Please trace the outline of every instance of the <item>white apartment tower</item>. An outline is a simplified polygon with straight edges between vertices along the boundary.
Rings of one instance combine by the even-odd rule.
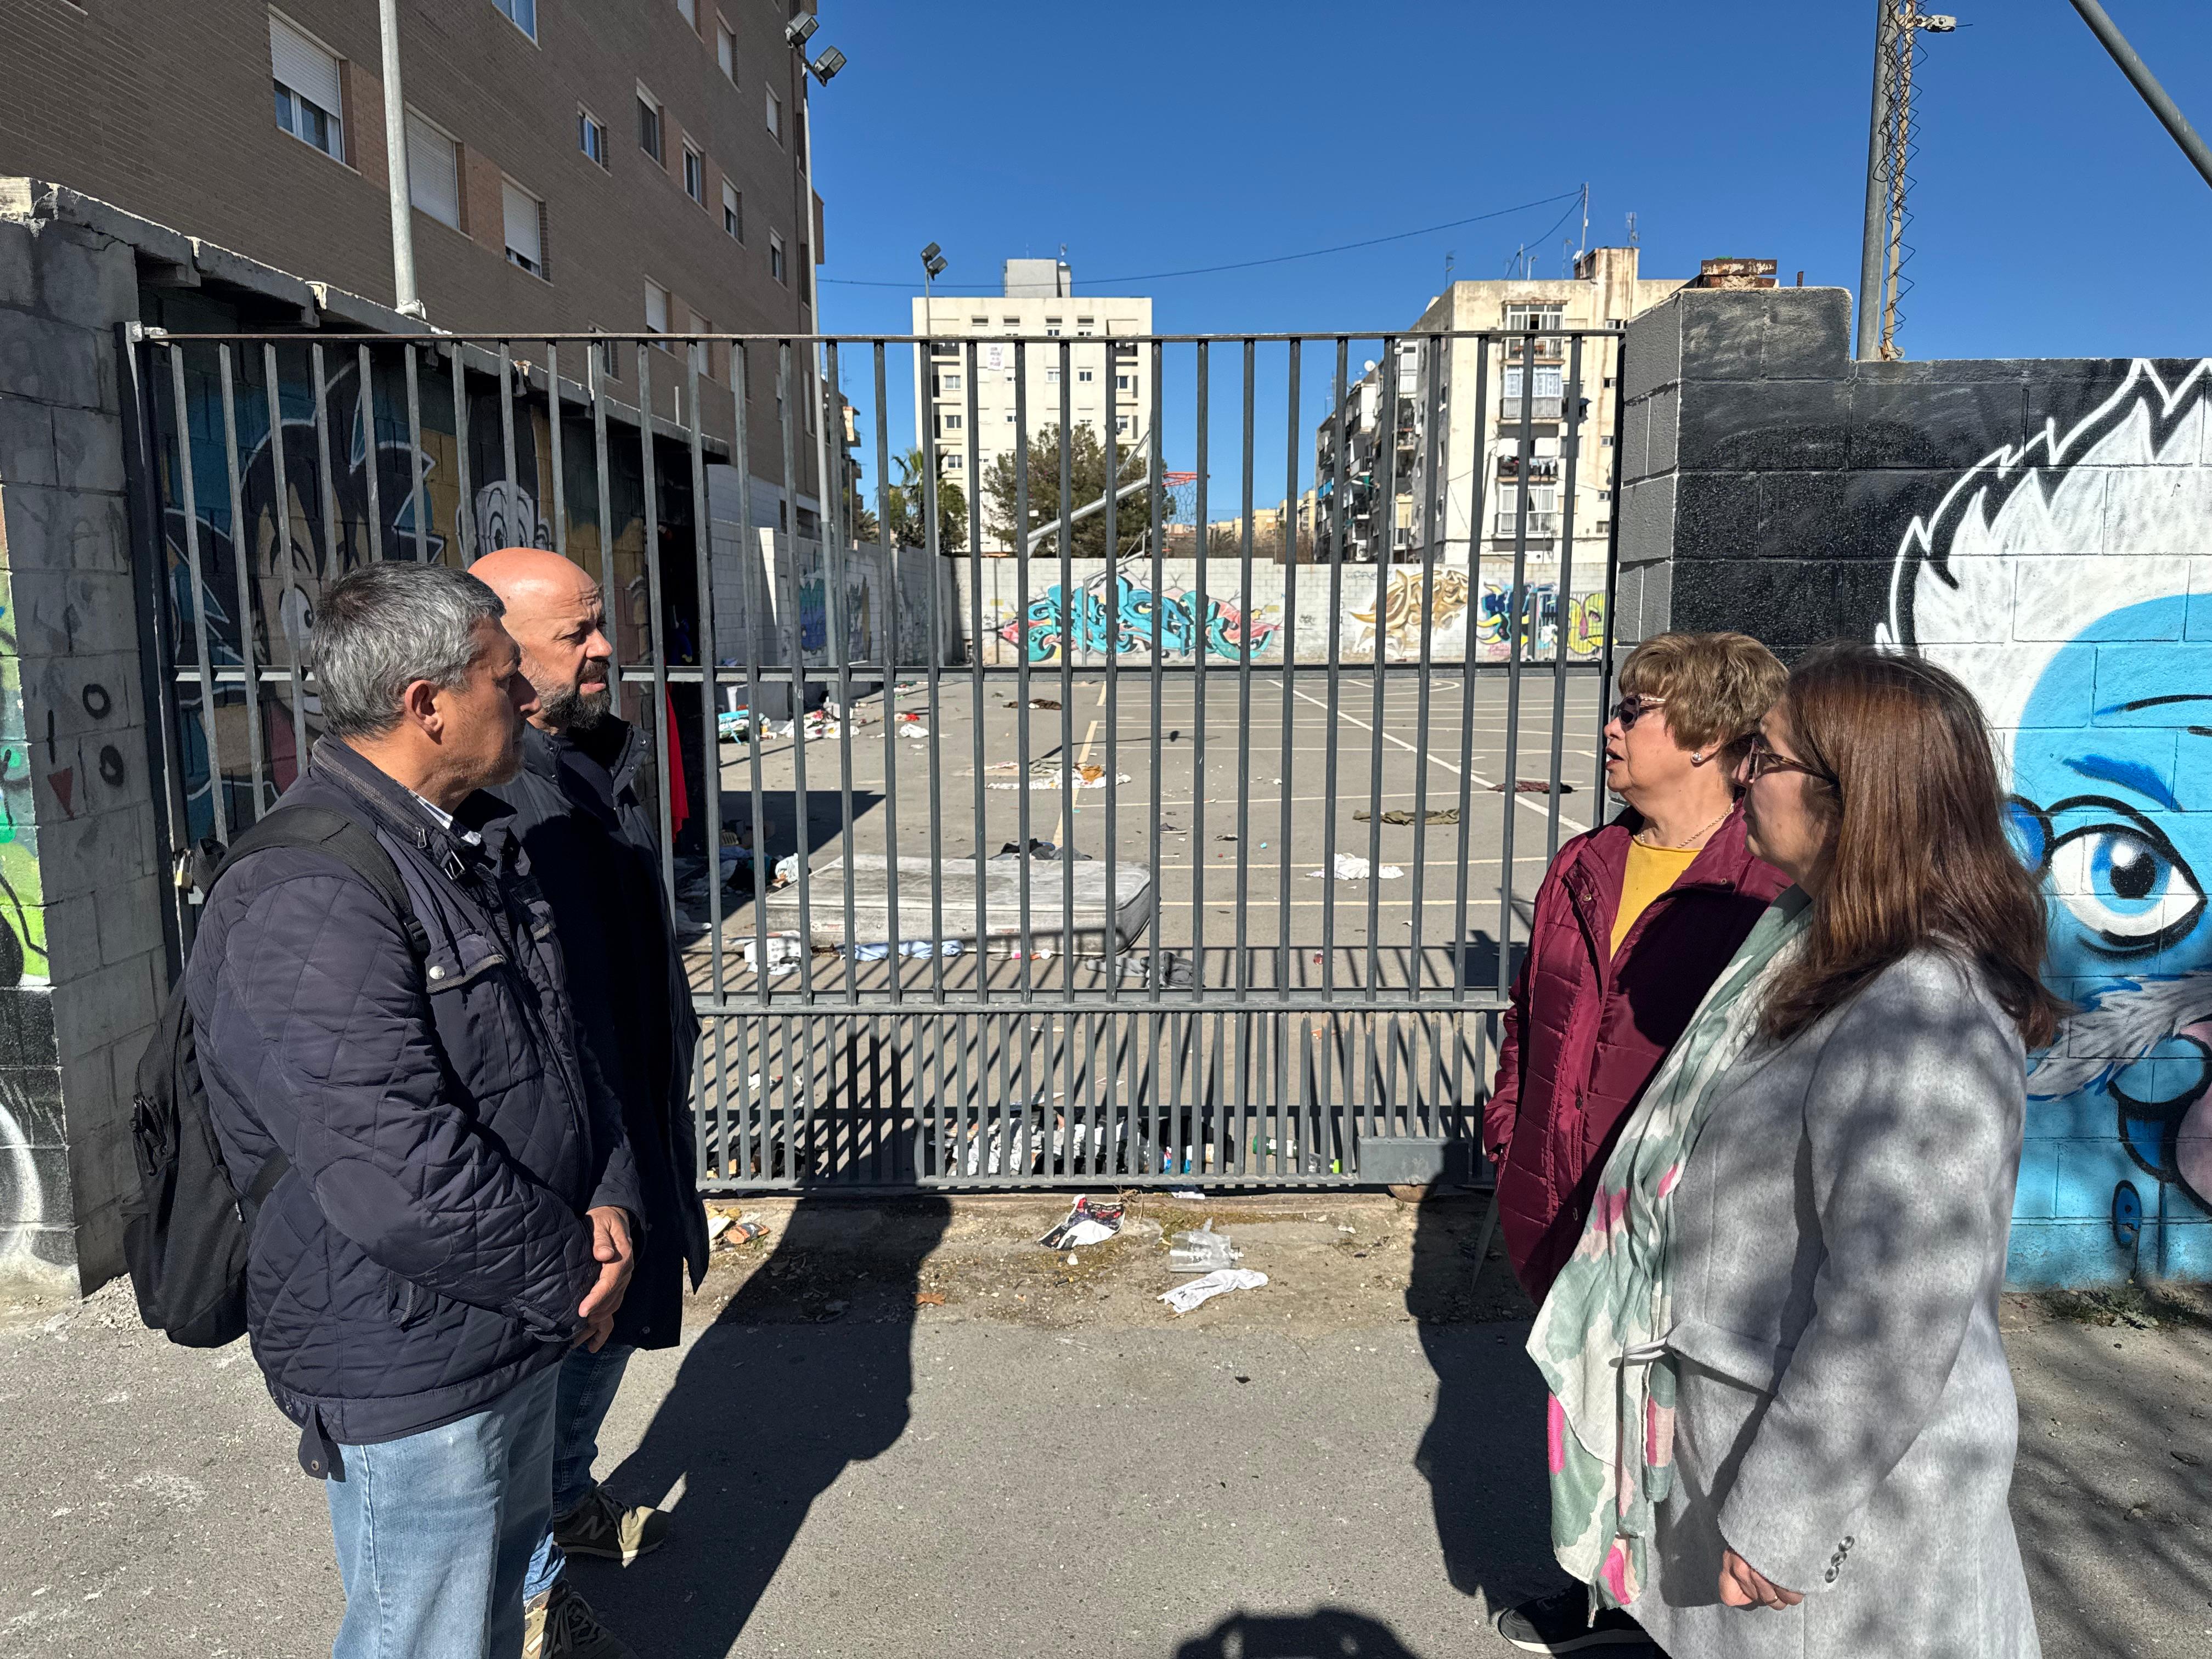
[[[1018,448],[1018,392],[1030,437],[1061,422],[1064,405],[1071,425],[1090,427],[1105,441],[1110,417],[1113,437],[1126,449],[1149,442],[1153,402],[1150,352],[1134,340],[1152,331],[1152,300],[1142,297],[1077,296],[1070,266],[1060,259],[1007,259],[1004,264],[1003,294],[996,297],[933,297],[913,301],[913,331],[932,342],[916,359],[915,406],[919,418],[933,425],[940,475],[972,495],[995,461]]]

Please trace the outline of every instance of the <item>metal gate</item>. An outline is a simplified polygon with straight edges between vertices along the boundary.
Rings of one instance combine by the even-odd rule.
[[[1528,898],[1562,836],[1599,822],[1617,516],[1620,332],[1568,330],[1329,336],[994,335],[956,337],[137,335],[125,371],[143,491],[137,550],[160,689],[167,850],[233,839],[288,786],[320,728],[307,653],[320,585],[365,559],[471,560],[516,541],[557,549],[600,581],[628,715],[653,732],[664,878],[706,1024],[694,1090],[703,1185],[719,1190],[811,1186],[1304,1186],[1425,1180],[1472,1149]],[[892,377],[908,380],[916,442],[893,451]],[[170,923],[179,961],[198,895],[179,887]]]

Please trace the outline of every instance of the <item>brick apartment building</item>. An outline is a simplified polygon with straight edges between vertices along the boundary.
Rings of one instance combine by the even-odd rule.
[[[433,325],[456,332],[766,332],[811,331],[805,264],[820,247],[820,199],[808,204],[805,171],[805,72],[784,30],[813,0],[400,0],[400,23],[418,286]],[[0,0],[0,173],[46,179],[284,270],[389,305],[395,300],[377,0]],[[705,358],[702,413],[726,431],[732,354],[716,349]],[[772,362],[757,354],[750,378],[748,427],[772,434],[777,414]],[[174,292],[146,318],[183,329],[225,326]],[[752,460],[768,520],[778,515],[780,458],[770,442]],[[799,440],[802,528],[812,519],[812,442]],[[602,371],[634,381],[633,353],[606,352]],[[670,372],[654,404],[667,414],[678,374]]]

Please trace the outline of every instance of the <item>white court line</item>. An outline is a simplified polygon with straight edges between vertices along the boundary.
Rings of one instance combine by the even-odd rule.
[[[1375,727],[1340,709],[1338,718],[1355,725],[1446,769],[1455,776],[1461,775],[1462,769],[1435,755],[1425,752],[1388,731],[1377,732]],[[1510,797],[1515,803],[1548,820],[1549,808],[1516,791]],[[1577,833],[1584,833],[1589,827],[1561,811],[1559,822]],[[1497,788],[1497,784],[1470,770],[1464,775],[1473,782],[1488,789]],[[1328,706],[1292,685],[1293,695],[1325,710]]]

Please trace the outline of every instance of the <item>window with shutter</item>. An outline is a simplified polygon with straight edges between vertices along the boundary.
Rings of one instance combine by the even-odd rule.
[[[725,179],[722,186],[723,228],[727,234],[741,243],[744,240],[742,199],[741,193]]]
[[[505,245],[507,259],[524,270],[542,278],[546,276],[544,246],[543,204],[540,200],[510,180],[502,180]]]
[[[461,225],[458,143],[410,111],[406,120],[410,194],[414,208],[458,230]]]
[[[668,290],[648,281],[645,286],[645,322],[647,331],[664,335],[669,330],[670,299]]]
[[[736,45],[733,33],[726,23],[718,23],[717,34],[717,59],[721,71],[734,85],[737,80],[736,55]]]
[[[269,19],[276,122],[283,130],[342,161],[344,155],[338,59],[272,13]]]

